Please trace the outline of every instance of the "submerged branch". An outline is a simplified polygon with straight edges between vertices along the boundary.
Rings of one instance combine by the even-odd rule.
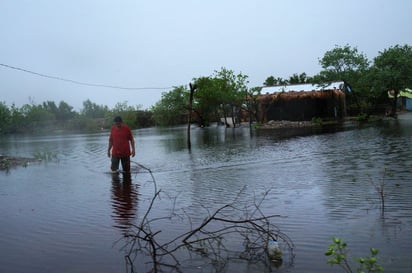
[[[292,240],[270,221],[276,218],[280,219],[281,215],[265,215],[261,209],[262,204],[266,199],[270,191],[268,190],[258,199],[255,195],[251,206],[239,207],[241,194],[245,191],[245,186],[237,193],[232,202],[223,205],[212,212],[207,208],[202,206],[207,215],[200,223],[196,224],[193,218],[183,208],[179,214],[175,210],[175,198],[173,202],[171,216],[154,218],[150,217],[156,201],[160,199],[161,190],[157,190],[156,182],[152,173],[149,169],[139,164],[144,169],[148,170],[152,177],[155,191],[144,214],[141,219],[139,224],[133,225],[134,232],[127,236],[129,250],[125,261],[134,268],[133,260],[139,255],[143,255],[142,259],[146,260],[145,264],[151,266],[151,272],[162,272],[166,267],[175,272],[181,272],[181,261],[186,259],[184,253],[190,257],[204,260],[204,265],[212,265],[221,269],[232,259],[240,259],[250,263],[260,263],[264,266],[271,267],[271,263],[276,262],[276,267],[282,263],[282,256],[288,258],[288,264],[292,265],[294,257],[294,246]],[[153,231],[152,226],[161,226],[161,221],[170,221],[176,217],[187,222],[189,229],[174,237],[166,240],[160,238],[161,230]],[[279,247],[276,259],[269,256],[268,246],[272,241],[282,246],[283,254]]]

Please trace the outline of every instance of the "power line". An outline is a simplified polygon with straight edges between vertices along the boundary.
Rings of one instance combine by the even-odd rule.
[[[100,87],[116,89],[131,90],[159,90],[170,89],[174,87],[127,87],[111,85],[99,84],[82,82],[74,80],[61,77],[53,76],[36,72],[29,70],[5,64],[0,63],[0,66],[7,67],[5,68],[16,70],[27,73],[42,77],[51,79],[58,80],[75,84],[80,85],[96,87]]]

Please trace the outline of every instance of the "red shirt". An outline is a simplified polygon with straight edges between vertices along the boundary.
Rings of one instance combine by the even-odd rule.
[[[130,129],[127,125],[122,124],[120,128],[115,125],[112,127],[109,142],[112,143],[112,156],[117,157],[127,157],[131,155],[130,145],[130,141],[134,140],[133,139],[133,136]]]

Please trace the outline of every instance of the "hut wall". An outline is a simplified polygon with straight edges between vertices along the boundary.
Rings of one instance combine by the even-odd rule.
[[[344,93],[337,90],[328,90],[324,91],[302,92],[287,92],[274,95],[268,104],[268,98],[265,99],[266,103],[261,107],[262,113],[262,121],[277,120],[304,121],[317,117],[327,119],[332,118],[339,119],[344,117],[345,113],[345,108]]]

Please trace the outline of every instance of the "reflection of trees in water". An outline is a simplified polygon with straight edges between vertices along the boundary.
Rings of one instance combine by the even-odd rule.
[[[137,185],[133,185],[130,175],[124,174],[121,178],[118,174],[112,175],[112,201],[113,213],[112,215],[115,222],[114,227],[118,228],[125,231],[132,225],[136,215],[138,200],[138,189]]]

